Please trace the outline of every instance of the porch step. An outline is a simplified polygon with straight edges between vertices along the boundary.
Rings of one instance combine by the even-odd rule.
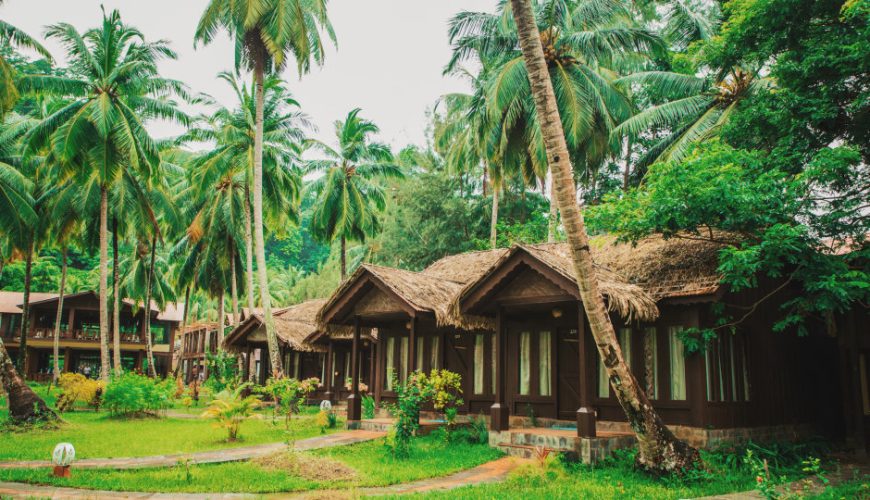
[[[537,459],[544,455],[563,453],[568,452],[565,450],[557,450],[550,448],[525,445],[511,444],[500,444],[496,447],[507,455],[524,459]]]

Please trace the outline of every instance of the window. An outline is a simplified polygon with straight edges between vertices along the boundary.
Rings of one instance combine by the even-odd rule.
[[[599,357],[598,392],[598,396],[601,398],[608,398],[610,395],[610,390],[609,379],[606,368],[599,353]]]
[[[474,365],[473,367],[474,373],[473,394],[483,394],[484,390],[484,371],[485,367],[484,358],[484,334],[480,333],[475,335],[474,354]]]
[[[321,353],[318,355],[319,361],[319,365],[321,368],[321,378],[320,376],[321,386],[325,384],[326,378],[326,357],[325,353]],[[246,362],[250,363],[250,359]]]
[[[741,331],[711,340],[706,346],[705,353],[706,397],[708,401],[727,402],[736,402],[749,401],[750,389],[750,383],[747,362],[745,337]]]
[[[416,358],[414,368],[418,371],[424,371],[424,355],[425,337],[420,336],[416,338],[416,350],[415,354]]]
[[[435,336],[431,338],[431,350],[430,369],[441,369],[440,356],[440,336]]]
[[[345,380],[343,381],[340,380],[339,382],[343,386],[347,384],[347,380],[353,376],[351,372],[352,353],[347,351],[344,355],[344,371],[343,373]]]
[[[519,391],[521,395],[526,395],[530,394],[531,365],[531,332],[525,331],[520,333],[520,358],[519,383],[520,389]]]
[[[654,400],[659,398],[658,389],[658,376],[657,329],[654,327],[647,327],[644,331],[644,376],[646,387],[647,396]]]
[[[490,341],[491,361],[491,393],[494,394],[496,393],[496,382],[497,384],[496,375],[497,363],[496,340],[496,334],[494,333],[490,335],[491,343]]]
[[[385,364],[386,368],[384,389],[388,391],[393,391],[393,382],[397,372],[395,364],[395,337],[388,337],[386,340],[386,362]]]
[[[679,333],[683,330],[683,326],[673,326],[668,328],[668,336],[670,360],[670,386],[671,400],[686,400],[686,388],[685,365],[684,347],[682,341],[679,337]]]
[[[401,376],[400,380],[403,384],[407,380],[409,363],[409,337],[401,337],[400,340],[400,370]]]

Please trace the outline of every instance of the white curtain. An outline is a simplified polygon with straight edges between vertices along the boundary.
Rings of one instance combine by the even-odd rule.
[[[400,381],[403,383],[407,380],[409,363],[409,337],[401,337],[400,342],[400,353],[401,373],[401,377]]]
[[[684,346],[678,335],[683,330],[683,326],[673,326],[668,328],[670,359],[671,378],[670,382],[671,390],[671,400],[686,400],[686,395],[685,359],[684,352]]]
[[[431,338],[431,354],[430,365],[431,369],[440,369],[440,349],[439,351],[440,338],[439,336],[435,336]]]
[[[393,378],[396,372],[395,365],[395,337],[388,337],[386,344],[386,373],[384,387],[387,391],[393,391]]]
[[[473,390],[474,394],[482,394],[484,390],[484,370],[485,366],[484,361],[484,334],[475,334],[474,357],[474,379]]]
[[[345,380],[341,381],[343,386],[351,379],[353,375],[351,372],[352,353],[348,352],[344,354],[345,362],[344,376]]]
[[[629,328],[623,328],[619,330],[619,339],[620,347],[622,351],[623,357],[628,368],[631,369],[632,351],[632,330]]]
[[[539,372],[540,396],[549,396],[552,394],[551,381],[551,333],[548,331],[541,331],[539,334]]]
[[[520,371],[519,375],[520,381],[520,394],[527,395],[530,393],[530,376],[531,336],[530,332],[521,332],[520,337]]]
[[[598,391],[598,396],[601,398],[608,398],[610,395],[610,388],[608,375],[602,359],[599,354],[599,358]]]
[[[745,335],[741,344],[743,348],[742,353],[742,361],[743,383],[743,393],[745,403],[750,401],[750,382],[748,365],[749,361],[748,352],[748,348]]]

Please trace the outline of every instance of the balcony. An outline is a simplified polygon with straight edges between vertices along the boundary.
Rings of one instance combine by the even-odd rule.
[[[77,329],[70,330],[66,328],[61,328],[60,333],[60,341],[66,340],[81,341],[99,343],[100,339],[98,328]],[[44,328],[39,327],[31,329],[28,339],[54,339],[54,328]],[[145,340],[138,331],[134,332],[121,332],[120,340],[124,343],[135,343],[144,344]],[[20,336],[17,331],[7,337],[9,341],[15,342],[20,341]],[[163,344],[167,342],[155,336],[154,341],[155,344]],[[112,333],[110,330],[109,335],[109,342],[112,342]]]

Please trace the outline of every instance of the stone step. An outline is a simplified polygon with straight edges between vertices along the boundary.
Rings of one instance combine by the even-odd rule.
[[[510,434],[510,440],[509,444],[514,445],[535,447],[536,446],[541,446],[562,451],[574,451],[578,450],[580,438],[573,436],[562,436],[550,435],[532,432],[512,431]]]
[[[507,455],[524,459],[539,459],[544,454],[556,454],[566,452],[566,450],[558,450],[550,448],[524,445],[508,444],[498,444],[498,449]]]

